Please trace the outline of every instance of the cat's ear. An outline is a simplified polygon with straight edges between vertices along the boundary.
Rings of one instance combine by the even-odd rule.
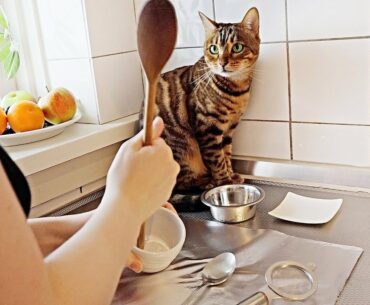
[[[259,32],[259,13],[257,9],[257,8],[254,7],[248,10],[241,23],[241,25],[251,31],[258,36]]]
[[[218,26],[217,23],[209,18],[201,12],[199,12],[200,17],[202,21],[205,31],[205,32],[207,36],[211,34],[216,30]]]

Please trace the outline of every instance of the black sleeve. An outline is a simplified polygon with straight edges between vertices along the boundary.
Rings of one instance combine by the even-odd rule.
[[[25,177],[16,164],[12,160],[3,148],[0,145],[0,160],[3,167],[14,190],[27,218],[30,212],[31,204],[31,195],[29,186],[27,181]]]

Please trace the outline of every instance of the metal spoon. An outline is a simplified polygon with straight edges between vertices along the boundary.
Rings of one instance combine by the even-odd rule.
[[[138,23],[137,36],[138,50],[142,65],[148,80],[145,107],[144,131],[145,135],[144,140],[144,145],[152,145],[152,125],[157,84],[158,78],[164,66],[172,53],[175,46],[177,34],[177,22],[175,10],[172,4],[167,0],[149,0],[146,4],[141,12]],[[139,248],[144,248],[145,228],[144,223],[141,228],[137,244]]]
[[[226,252],[219,255],[214,258],[207,263],[202,271],[202,282],[182,304],[183,305],[190,304],[195,295],[202,287],[215,286],[224,283],[233,273],[235,269],[236,265],[236,259],[233,253]]]

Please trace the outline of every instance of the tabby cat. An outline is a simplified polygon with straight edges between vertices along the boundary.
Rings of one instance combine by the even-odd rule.
[[[232,136],[247,106],[250,96],[253,68],[259,54],[259,16],[257,8],[251,8],[240,23],[217,23],[200,13],[205,31],[204,56],[192,66],[181,67],[161,75],[157,88],[156,107],[156,114],[163,118],[166,127],[163,136],[168,145],[172,148],[175,160],[180,164],[181,170],[178,176],[174,194],[170,200],[178,210],[196,210],[203,205],[199,203],[194,205],[194,196],[184,195],[191,193],[197,193],[215,186],[232,183],[243,183],[243,178],[238,174],[233,172],[231,161],[232,145]]]

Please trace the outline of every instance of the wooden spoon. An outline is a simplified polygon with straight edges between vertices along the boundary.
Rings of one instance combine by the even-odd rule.
[[[157,85],[158,79],[161,71],[171,55],[175,46],[177,34],[177,22],[175,10],[172,4],[167,0],[149,0],[144,7],[139,18],[137,34],[138,50],[144,71],[147,77],[148,83],[145,101],[144,122],[144,145],[152,145],[152,123],[153,119]],[[145,227],[145,223],[141,227],[137,245],[140,248],[144,249]]]

